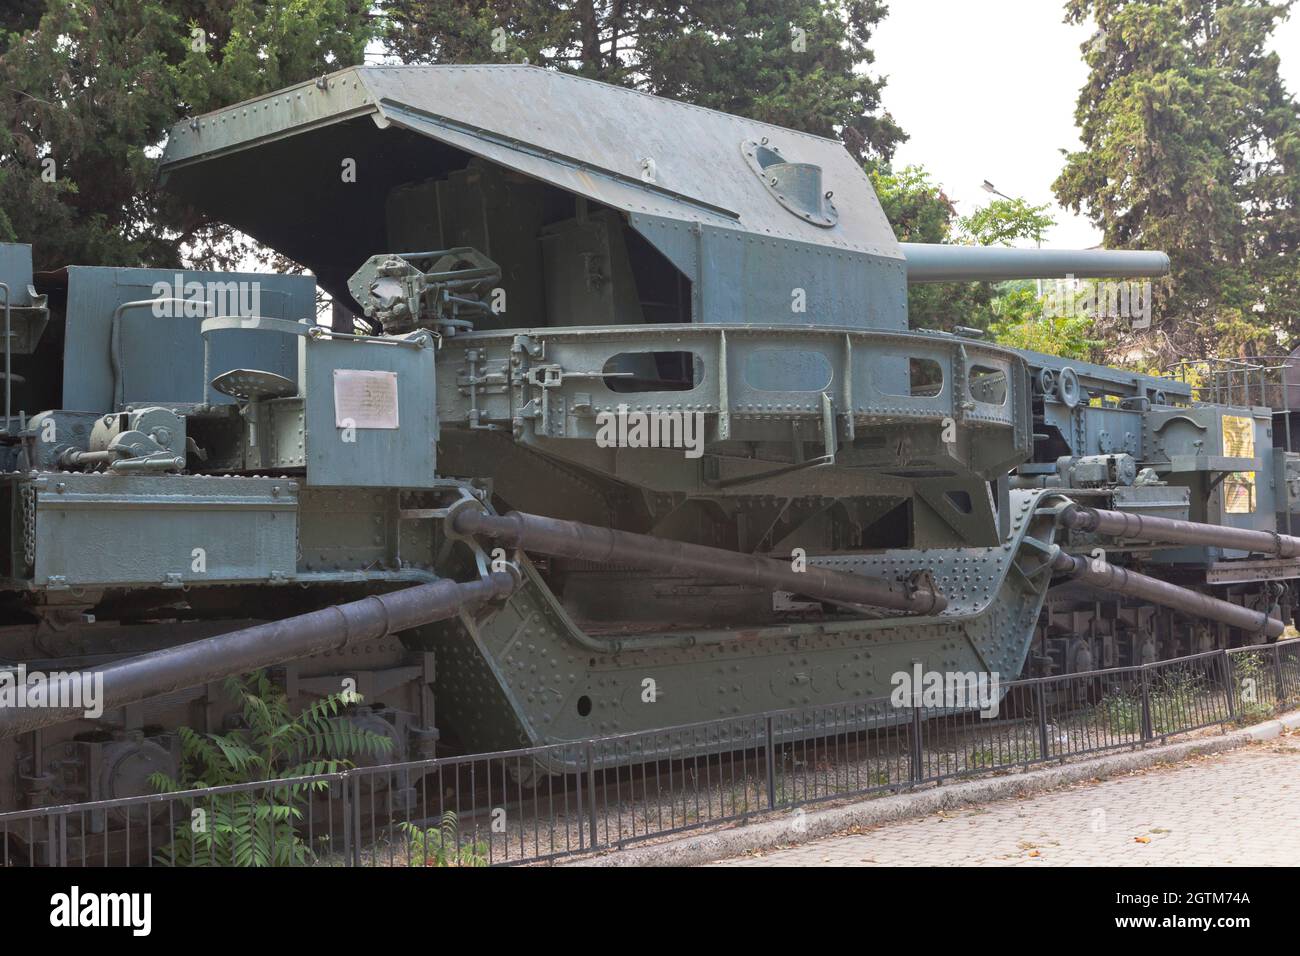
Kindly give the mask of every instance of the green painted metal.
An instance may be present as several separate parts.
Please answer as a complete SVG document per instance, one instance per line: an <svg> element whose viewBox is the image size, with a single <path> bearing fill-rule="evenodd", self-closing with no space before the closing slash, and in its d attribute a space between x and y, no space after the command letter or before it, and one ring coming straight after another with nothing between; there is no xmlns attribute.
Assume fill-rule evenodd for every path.
<svg viewBox="0 0 1300 956"><path fill-rule="evenodd" d="M380 215L392 191L462 167L452 156L467 155L625 214L633 230L679 267L693 286L695 322L734 324L781 312L786 323L905 329L906 283L901 251L862 168L834 141L530 66L506 66L355 67L177 125L171 133L163 160L169 188L199 207L220 209L219 216L309 266L329 292L347 299L347 279L359 264L388 245ZM789 209L753 171L745 156L758 143L779 151L786 161L818 168L820 191L833 194L835 205L855 209L830 230ZM791 311L791 286L805 289L809 311ZM343 181L339 165L347 159L355 162L356 181ZM294 198L305 189L314 196L306 208ZM332 235L327 245L309 240L310 235ZM274 176L275 169L293 177L292 186ZM347 231L330 228L339 221L354 223Z"/></svg>
<svg viewBox="0 0 1300 956"><path fill-rule="evenodd" d="M841 700L889 696L894 673L910 672L917 661L927 671L1018 673L1051 577L1040 534L1050 541L1054 519L1035 510L1042 492L1013 493L1012 537L999 547L818 559L825 566L891 576L929 569L952 604L938 617L785 624L760 628L704 630L682 629L626 635L588 633L572 620L529 562L524 564L525 582L496 615L467 615L439 636L439 696L444 717L473 750L493 750L524 742L557 742ZM882 721L900 718L882 712Z"/></svg>
<svg viewBox="0 0 1300 956"><path fill-rule="evenodd" d="M34 546L32 585L46 589L113 586L150 586L167 588L287 579L295 573L297 482L289 479L259 478L235 479L207 476L119 476L68 472L38 477L18 483L20 496L31 496Z"/></svg>
<svg viewBox="0 0 1300 956"><path fill-rule="evenodd" d="M403 753L431 754L436 740L468 750L496 750L724 719L819 703L887 698L899 672L1064 674L1262 640L1265 636L1095 588L1052 572L1102 548L1108 568L1134 567L1179 587L1145 591L1186 597L1188 588L1250 610L1232 621L1293 618L1300 569L1221 548L1157 546L1061 527L1061 502L1273 532L1300 514L1290 410L1196 403L1190 384L907 328L907 282L1031 275L1150 275L1168 267L1162 254L920 248L897 243L861 166L836 142L528 66L350 68L180 124L169 136L163 170L175 194L305 265L334 300L332 324L319 324L312 278L74 267L37 281L59 306L64 338L24 333L18 420L0 445L0 578L13 612L0 629L0 660L59 660L75 666L181 644L215 622L301 616L411 584L516 575L520 587L447 620L285 663L277 674L299 703L353 684L368 696L355 718L386 729ZM612 559L524 553L455 529L464 508L523 512L679 542L903 583L927 574L947 607L923 618L690 574L648 570L631 547ZM116 760L149 731L151 760L172 746L152 729L196 721L217 730L226 712L214 685L185 689L0 746L0 765L25 768L0 780L0 804L116 795L113 781L86 784L54 750L65 742L93 761ZM212 309L209 288L258 282L258 309ZM25 249L0 245L0 275L24 276ZM1228 508L1227 481L1240 505L1244 474L1255 474L1249 509ZM881 725L911 718L904 710L879 705ZM724 733L699 746L717 749L742 740ZM578 769L559 758L541 772Z"/></svg>
<svg viewBox="0 0 1300 956"><path fill-rule="evenodd" d="M66 269L67 299L61 407L72 410L115 410L123 404L175 402L229 403L231 398L203 386L204 360L199 328L206 314L239 314L237 310L256 302L261 316L292 321L315 316L314 285L310 277L244 273L227 273L73 266ZM224 337L211 354L210 377L234 367L260 368L297 378L294 344L247 329ZM157 310L149 302L173 299L178 286L191 308L160 301ZM113 325L118 327L119 347L112 349ZM206 306L210 289L216 309ZM118 311L132 301L145 304Z"/></svg>

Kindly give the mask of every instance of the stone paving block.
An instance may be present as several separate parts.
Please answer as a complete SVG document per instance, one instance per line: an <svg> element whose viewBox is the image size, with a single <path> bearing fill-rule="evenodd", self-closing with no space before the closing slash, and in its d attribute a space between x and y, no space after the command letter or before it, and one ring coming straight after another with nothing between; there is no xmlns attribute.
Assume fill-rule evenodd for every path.
<svg viewBox="0 0 1300 956"><path fill-rule="evenodd" d="M1099 782L1076 784L1051 792L879 825L864 832L835 836L800 845L722 861L713 865L808 866L1006 865L1027 866L1082 865L1121 866L1184 865L1300 866L1300 736L1293 735L1197 759L1172 767L1158 767Z"/></svg>

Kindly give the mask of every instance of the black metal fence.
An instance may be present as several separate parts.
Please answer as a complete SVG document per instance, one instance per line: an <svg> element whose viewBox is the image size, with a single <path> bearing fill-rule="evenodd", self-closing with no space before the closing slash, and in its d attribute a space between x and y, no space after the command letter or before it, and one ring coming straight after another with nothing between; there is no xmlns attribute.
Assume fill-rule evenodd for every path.
<svg viewBox="0 0 1300 956"><path fill-rule="evenodd" d="M0 813L0 865L216 865L477 866L539 862L831 801L1143 745L1197 729L1264 718L1300 700L1300 639L1125 668L1011 682L994 688L965 684L949 675L947 686L913 689L919 696L845 703L504 752L352 769L338 773Z"/></svg>

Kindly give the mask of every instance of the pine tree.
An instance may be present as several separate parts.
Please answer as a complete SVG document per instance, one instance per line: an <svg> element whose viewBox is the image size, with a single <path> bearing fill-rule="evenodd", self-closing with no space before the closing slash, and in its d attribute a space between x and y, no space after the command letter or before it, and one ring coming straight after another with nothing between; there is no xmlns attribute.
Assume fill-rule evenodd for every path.
<svg viewBox="0 0 1300 956"><path fill-rule="evenodd" d="M206 264L229 265L240 253L221 241L229 231L173 203L158 187L158 157L169 126L182 118L361 61L372 27L366 0L19 0L0 11L0 210L0 236L33 243L37 269L74 263L179 266L182 249L193 246Z"/></svg>
<svg viewBox="0 0 1300 956"><path fill-rule="evenodd" d="M1277 24L1287 15L1293 0L1068 0L1068 22L1094 21L1100 30L1083 51L1091 72L1075 110L1084 149L1068 155L1055 189L1059 200L1103 229L1107 247L1164 249L1172 256L1172 277L1157 286L1156 321L1143 344L1162 360L1234 353L1245 355L1293 349L1300 337L1300 109L1279 75L1279 58L1266 47Z"/></svg>
<svg viewBox="0 0 1300 956"><path fill-rule="evenodd" d="M821 135L841 137L857 158L888 158L905 135L880 104L884 81L856 68L874 61L868 42L888 8L882 0L694 0L667 3L656 0L484 0L378 0L386 20L385 45L404 62L530 62Z"/></svg>

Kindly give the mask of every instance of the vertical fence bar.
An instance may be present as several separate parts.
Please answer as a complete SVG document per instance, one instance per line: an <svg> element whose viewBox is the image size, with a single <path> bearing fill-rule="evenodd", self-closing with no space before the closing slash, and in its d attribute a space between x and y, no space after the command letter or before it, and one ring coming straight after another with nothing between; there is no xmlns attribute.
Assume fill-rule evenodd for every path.
<svg viewBox="0 0 1300 956"><path fill-rule="evenodd" d="M589 739L584 745L586 755L590 836L590 849L595 849L598 844L597 815L597 806L595 796L595 756L593 742Z"/></svg>
<svg viewBox="0 0 1300 956"><path fill-rule="evenodd" d="M765 734L766 738L765 753L765 770L766 790L769 809L776 809L776 768L775 745L775 718L770 714L765 717Z"/></svg>
<svg viewBox="0 0 1300 956"><path fill-rule="evenodd" d="M349 775L345 783L344 791L347 791L349 783L353 787L348 797L348 812L350 816L352 825L352 852L350 858L350 865L358 868L361 864L361 777L356 775Z"/></svg>
<svg viewBox="0 0 1300 956"><path fill-rule="evenodd" d="M1232 657L1225 648L1221 653L1223 662L1228 709L1228 716L1229 722L1235 722L1237 714L1236 705L1236 695L1235 678Z"/></svg>
<svg viewBox="0 0 1300 956"><path fill-rule="evenodd" d="M1274 669L1276 690L1275 691L1274 711L1280 713L1284 708L1286 696L1280 648L1277 643L1271 644Z"/></svg>
<svg viewBox="0 0 1300 956"><path fill-rule="evenodd" d="M1047 706L1046 702L1047 686L1046 681L1040 681L1035 686L1036 694L1035 694L1039 736L1040 759L1046 762L1050 757L1050 747L1047 724Z"/></svg>
<svg viewBox="0 0 1300 956"><path fill-rule="evenodd" d="M909 779L914 783L919 783L924 777L923 756L924 758L921 735L922 725L921 708L914 705L911 709L911 719L909 733Z"/></svg>
<svg viewBox="0 0 1300 956"><path fill-rule="evenodd" d="M339 812L342 819L342 853L345 866L351 866L352 842L352 821L350 791L351 782L345 774L341 774L331 789L338 789L340 807ZM333 809L333 796L331 792L330 802L331 816Z"/></svg>
<svg viewBox="0 0 1300 956"><path fill-rule="evenodd" d="M51 867L58 865L56 852L57 848L56 823L54 814L46 814L47 844L45 856L45 862L46 866Z"/></svg>
<svg viewBox="0 0 1300 956"><path fill-rule="evenodd" d="M1141 683L1141 740L1146 741L1153 739L1153 730L1148 665L1142 665L1140 669Z"/></svg>

